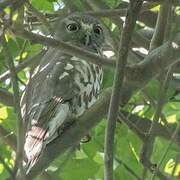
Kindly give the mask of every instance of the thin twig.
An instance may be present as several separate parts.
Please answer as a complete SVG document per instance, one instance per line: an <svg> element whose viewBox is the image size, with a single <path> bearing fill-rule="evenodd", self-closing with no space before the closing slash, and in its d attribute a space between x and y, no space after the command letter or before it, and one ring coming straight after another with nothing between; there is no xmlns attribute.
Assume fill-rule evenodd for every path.
<svg viewBox="0 0 180 180"><path fill-rule="evenodd" d="M36 43L40 43L44 45L49 46L60 49L66 53L89 61L90 62L100 65L108 66L111 67L115 66L115 60L111 59L104 58L101 56L96 55L95 53L89 52L89 51L79 47L71 45L67 43L57 40L40 35L32 33L22 29L17 29L11 28L12 32L16 35L22 37L31 41L32 42Z"/></svg>
<svg viewBox="0 0 180 180"><path fill-rule="evenodd" d="M133 172L133 169L132 169L118 158L119 157L115 157L115 159L118 163L123 165L124 167L129 173L130 174L136 179L138 180L142 180L141 176L140 178L139 175L136 174L134 170Z"/></svg>
<svg viewBox="0 0 180 180"><path fill-rule="evenodd" d="M163 43L165 35L165 31L167 23L168 17L168 13L166 12L168 12L170 8L169 4L169 0L165 0L165 2L161 5L159 14L158 15L158 19L157 19L155 31L152 38L150 45L150 50L154 49L158 47Z"/></svg>
<svg viewBox="0 0 180 180"><path fill-rule="evenodd" d="M0 127L0 138L4 143L8 145L15 151L16 151L16 147L17 145L16 140L16 136L12 133L8 131L1 126Z"/></svg>
<svg viewBox="0 0 180 180"><path fill-rule="evenodd" d="M142 142L146 140L144 135L148 133L152 123L153 122L149 119L140 117L134 114L129 113L122 110L121 110L119 114L119 120L127 125L129 129L133 131L141 140ZM174 123L171 127L170 125L168 126L167 127L159 123L156 127L154 134L157 137L164 138L162 139L170 140L170 138L173 134L176 127L174 127ZM173 142L174 143L178 145L179 144L180 134L176 134L178 135L174 137Z"/></svg>
<svg viewBox="0 0 180 180"><path fill-rule="evenodd" d="M168 143L167 147L164 152L161 158L160 157L160 161L159 161L155 170L151 178L151 180L154 180L157 172L160 168L162 164L162 163L166 156L168 152L172 145L174 139L179 132L180 128L180 124L178 124L174 132L171 137L169 144ZM180 148L180 141L178 145L179 145Z"/></svg>
<svg viewBox="0 0 180 180"><path fill-rule="evenodd" d="M89 11L85 12L87 14L99 17L107 17L118 16L122 16L120 17L126 16L127 12L127 8L123 8L119 9L106 9L93 11ZM154 5L154 3L152 4L143 4L140 12L141 13L150 9L157 5L156 2Z"/></svg>
<svg viewBox="0 0 180 180"><path fill-rule="evenodd" d="M17 149L16 158L15 167L20 167L18 168L22 169L23 153L24 137L23 119L22 121L22 119L20 107L20 100L19 89L17 75L15 69L14 63L13 61L13 57L12 57L8 47L7 44L5 37L4 36L2 43L4 48L3 48L6 59L7 57L7 62L11 73L12 75L12 83L13 89L14 101L14 105L15 111L17 115Z"/></svg>
<svg viewBox="0 0 180 180"><path fill-rule="evenodd" d="M37 19L41 22L42 22L43 25L47 28L51 35L52 33L53 35L53 30L50 24L47 20L45 16L34 7L32 5L29 1L26 1L26 5L27 7L36 18L37 16Z"/></svg>
<svg viewBox="0 0 180 180"><path fill-rule="evenodd" d="M129 7L128 9L124 27L121 36L120 44L119 49L119 57L116 66L113 88L110 104L108 115L107 125L105 135L105 151L104 149L105 157L105 165L104 176L105 180L113 180L113 158L114 140L114 136L116 124L116 122L118 114L119 103L120 103L121 90L123 83L124 73L127 60L127 57L133 31L135 26L139 11L140 11L143 1L130 1Z"/></svg>
<svg viewBox="0 0 180 180"><path fill-rule="evenodd" d="M171 70L170 68L165 79L163 81L164 75L164 73L161 74L161 81L159 97L155 114L152 122L151 127L149 130L149 131L146 136L146 141L144 143L141 154L141 159L142 163L146 166L146 162L147 164L149 160L153 150L153 144L155 139L155 135L156 127L158 123L159 117L160 119L162 109L164 104L164 98L168 88L169 81L170 81L171 74Z"/></svg>
<svg viewBox="0 0 180 180"><path fill-rule="evenodd" d="M11 177L12 180L13 180L15 176L12 170L4 160L4 159L0 154L0 162L2 163L4 167L7 171Z"/></svg>
<svg viewBox="0 0 180 180"><path fill-rule="evenodd" d="M23 54L25 51L28 41L29 40L24 40L22 47L19 54L19 60L20 64L23 59Z"/></svg>
<svg viewBox="0 0 180 180"><path fill-rule="evenodd" d="M25 0L5 0L1 2L0 3L0 11L1 11L7 7L9 6L12 7L12 6L16 8L17 8L23 5L24 1Z"/></svg>
<svg viewBox="0 0 180 180"><path fill-rule="evenodd" d="M21 71L27 67L32 66L35 64L38 64L40 61L42 57L45 53L45 51L43 50L41 51L35 55L31 57L29 57L19 64L20 65L15 66L15 68L16 74ZM12 75L10 71L9 70L0 75L0 82L2 82L11 77L12 77Z"/></svg>
<svg viewBox="0 0 180 180"><path fill-rule="evenodd" d="M142 180L137 173L126 164L116 156L114 158L119 165L123 165L124 167L130 175L132 175L135 179L140 180ZM101 149L100 151L102 151L104 147L102 143L100 142L95 138L94 137L94 141L98 144Z"/></svg>
<svg viewBox="0 0 180 180"><path fill-rule="evenodd" d="M145 175L147 170L151 163L150 160L149 160L153 151L153 149L155 138L155 130L158 123L160 117L162 113L161 113L164 103L164 99L166 92L167 91L171 75L171 69L169 69L169 70L166 77L165 78L165 70L162 70L161 74L160 75L160 88L159 97L156 110L151 127L149 130L149 132L146 136L146 140L143 145L141 152L141 161L145 168L144 173ZM163 44L165 37L165 33L162 33L163 29L166 29L166 27L168 20L167 21L169 14L167 13L171 7L168 3L168 0L166 0L161 7L160 10L157 21L155 30L150 46L150 50L152 50L158 47L162 44ZM162 176L159 171L159 173L156 174L159 174L162 178Z"/></svg>

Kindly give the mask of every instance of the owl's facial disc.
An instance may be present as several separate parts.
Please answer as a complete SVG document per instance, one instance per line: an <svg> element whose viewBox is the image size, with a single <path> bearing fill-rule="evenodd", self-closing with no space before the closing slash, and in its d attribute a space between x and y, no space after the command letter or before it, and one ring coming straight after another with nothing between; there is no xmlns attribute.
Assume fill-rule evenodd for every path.
<svg viewBox="0 0 180 180"><path fill-rule="evenodd" d="M73 32L76 36L78 32L79 32L82 37L80 39L80 44L81 42L83 46L84 45L88 47L92 47L90 46L95 45L96 41L98 38L102 33L102 29L100 25L98 24L87 24L81 21L80 23L79 23L75 21L71 21L70 23L66 25L66 28L67 32L73 34Z"/></svg>
<svg viewBox="0 0 180 180"><path fill-rule="evenodd" d="M58 28L55 35L55 38L62 40L68 43L69 43L85 48L94 52L99 53L103 43L104 43L104 33L102 29L103 29L100 23L97 19L93 17L88 15L73 14L67 17L68 18L63 19L57 27Z"/></svg>
<svg viewBox="0 0 180 180"><path fill-rule="evenodd" d="M98 24L86 24L82 22L81 21L81 26L84 32L84 36L82 38L80 42L84 45L91 48L95 50L97 50L97 46L96 41L98 38L98 36L102 35L102 29L100 25Z"/></svg>

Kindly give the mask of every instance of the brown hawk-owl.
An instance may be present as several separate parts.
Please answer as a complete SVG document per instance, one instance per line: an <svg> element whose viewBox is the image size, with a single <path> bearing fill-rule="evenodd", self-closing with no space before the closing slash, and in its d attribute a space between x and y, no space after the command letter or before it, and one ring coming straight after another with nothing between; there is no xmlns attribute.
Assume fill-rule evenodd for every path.
<svg viewBox="0 0 180 180"><path fill-rule="evenodd" d="M69 55L60 50L53 48L49 48L47 52L42 59L32 76L28 84L25 92L22 98L22 110L25 121L28 124L26 134L24 149L27 160L28 170L29 171L39 158L43 151L47 143L48 143L58 136L58 132L66 125L66 122L73 117L77 118L80 116L95 103L98 97L103 77L103 72L101 66L93 64L74 56ZM55 28L56 28L54 38L80 47L100 55L102 55L102 46L104 42L104 34L102 26L98 20L88 15L73 14L60 21Z"/></svg>

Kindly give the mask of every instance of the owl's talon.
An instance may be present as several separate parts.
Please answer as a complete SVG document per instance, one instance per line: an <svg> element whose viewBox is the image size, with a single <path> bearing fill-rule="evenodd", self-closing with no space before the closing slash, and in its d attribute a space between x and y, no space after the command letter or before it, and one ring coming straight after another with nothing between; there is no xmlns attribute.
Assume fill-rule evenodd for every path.
<svg viewBox="0 0 180 180"><path fill-rule="evenodd" d="M90 141L91 140L91 136L88 134L81 139L81 143L86 143Z"/></svg>

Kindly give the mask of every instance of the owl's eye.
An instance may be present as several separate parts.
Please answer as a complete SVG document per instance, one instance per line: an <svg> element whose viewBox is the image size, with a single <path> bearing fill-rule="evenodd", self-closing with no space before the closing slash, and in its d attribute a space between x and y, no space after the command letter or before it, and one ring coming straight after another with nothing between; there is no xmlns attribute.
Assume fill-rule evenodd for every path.
<svg viewBox="0 0 180 180"><path fill-rule="evenodd" d="M67 27L66 27L69 32L77 32L80 28L79 24L75 23L70 23L72 24L68 24Z"/></svg>
<svg viewBox="0 0 180 180"><path fill-rule="evenodd" d="M93 27L94 33L100 35L102 33L102 29L101 26L97 25Z"/></svg>

